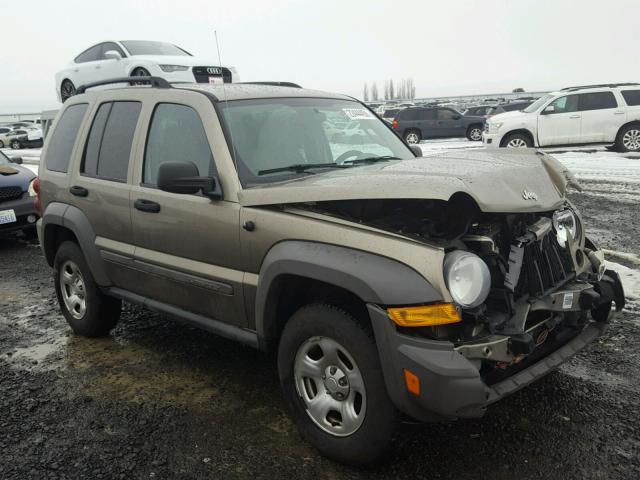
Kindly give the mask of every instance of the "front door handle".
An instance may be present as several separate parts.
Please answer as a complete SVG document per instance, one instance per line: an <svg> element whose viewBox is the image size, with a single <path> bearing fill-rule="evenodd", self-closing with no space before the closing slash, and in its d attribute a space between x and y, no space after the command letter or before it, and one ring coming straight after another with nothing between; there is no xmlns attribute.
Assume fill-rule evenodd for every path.
<svg viewBox="0 0 640 480"><path fill-rule="evenodd" d="M626 113L622 111L617 111L613 113L616 115L623 115Z"/></svg>
<svg viewBox="0 0 640 480"><path fill-rule="evenodd" d="M137 199L134 203L134 207L138 210L151 213L159 213L161 208L159 203L153 201L142 199Z"/></svg>
<svg viewBox="0 0 640 480"><path fill-rule="evenodd" d="M79 186L71 186L69 190L72 195L80 197L87 197L89 193L89 192L86 188Z"/></svg>
<svg viewBox="0 0 640 480"><path fill-rule="evenodd" d="M580 118L580 115L573 115L568 118L575 119Z"/></svg>

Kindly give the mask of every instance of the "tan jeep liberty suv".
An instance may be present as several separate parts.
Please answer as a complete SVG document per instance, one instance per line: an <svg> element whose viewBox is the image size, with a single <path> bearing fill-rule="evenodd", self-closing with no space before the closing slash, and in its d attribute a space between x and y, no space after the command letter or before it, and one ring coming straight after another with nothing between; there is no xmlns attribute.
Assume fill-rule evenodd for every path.
<svg viewBox="0 0 640 480"><path fill-rule="evenodd" d="M390 444L396 422L403 416L425 422L482 416L489 405L545 375L600 335L615 310L623 309L624 295L617 273L605 269L603 254L586 236L580 215L564 196L574 177L550 156L534 151L462 151L421 158L366 106L346 96L281 85L243 84L212 86L189 84L171 86L159 78L136 79L151 84L88 91L89 85L62 106L44 149L37 188L39 208L38 234L48 263L53 267L59 306L74 332L90 337L108 334L118 321L122 301L136 303L265 351L277 352L278 372L288 408L303 437L329 457L352 465L375 461Z"/></svg>

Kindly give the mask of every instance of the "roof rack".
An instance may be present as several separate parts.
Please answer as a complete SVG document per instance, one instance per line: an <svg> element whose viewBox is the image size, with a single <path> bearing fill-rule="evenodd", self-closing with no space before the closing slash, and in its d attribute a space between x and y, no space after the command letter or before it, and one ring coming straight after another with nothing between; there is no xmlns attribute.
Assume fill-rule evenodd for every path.
<svg viewBox="0 0 640 480"><path fill-rule="evenodd" d="M254 81L252 82L235 82L238 84L248 84L261 85L276 86L296 88L303 88L298 84L291 82L269 81Z"/></svg>
<svg viewBox="0 0 640 480"><path fill-rule="evenodd" d="M636 86L640 85L640 83L633 83L629 82L627 83L601 84L591 85L577 86L562 88L561 91L573 91L581 89L594 88L612 88L624 86Z"/></svg>
<svg viewBox="0 0 640 480"><path fill-rule="evenodd" d="M88 89L100 86L121 83L128 83L132 85L143 83L147 83L156 88L172 88L168 81L162 77L150 76L132 76L128 77L121 77L105 80L103 80L79 86L76 90L76 94L83 94Z"/></svg>

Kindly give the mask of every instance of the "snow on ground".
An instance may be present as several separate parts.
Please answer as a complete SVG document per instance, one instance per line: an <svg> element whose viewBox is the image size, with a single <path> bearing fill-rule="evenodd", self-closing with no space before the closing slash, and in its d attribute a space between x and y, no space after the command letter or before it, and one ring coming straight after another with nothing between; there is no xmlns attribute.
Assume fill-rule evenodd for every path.
<svg viewBox="0 0 640 480"><path fill-rule="evenodd" d="M625 296L629 302L630 301L634 303L640 302L640 270L636 269L633 269L621 264L607 260L607 267L615 271L619 274L621 280L624 287Z"/></svg>

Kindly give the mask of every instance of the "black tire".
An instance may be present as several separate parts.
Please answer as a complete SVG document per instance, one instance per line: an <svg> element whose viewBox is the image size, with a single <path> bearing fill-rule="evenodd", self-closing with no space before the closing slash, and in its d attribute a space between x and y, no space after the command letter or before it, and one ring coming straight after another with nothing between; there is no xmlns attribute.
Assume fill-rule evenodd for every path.
<svg viewBox="0 0 640 480"><path fill-rule="evenodd" d="M17 140L13 140L11 143L11 148L15 150L21 149L22 147L21 143Z"/></svg>
<svg viewBox="0 0 640 480"><path fill-rule="evenodd" d="M324 455L339 462L351 465L363 465L377 460L390 446L397 418L396 410L388 396L382 373L377 349L371 331L347 313L335 307L325 304L314 304L303 307L292 316L284 328L278 350L278 368L280 380L288 408L302 436ZM347 436L336 436L320 428L311 418L307 411L304 401L298 393L294 375L294 364L298 350L306 341L314 337L326 337L340 343L356 363L366 390L366 408L362 422L354 432Z"/></svg>
<svg viewBox="0 0 640 480"><path fill-rule="evenodd" d="M615 145L616 149L621 152L640 152L640 124L636 124L638 123L625 126L618 132Z"/></svg>
<svg viewBox="0 0 640 480"><path fill-rule="evenodd" d="M406 143L409 144L415 144L419 143L422 139L421 131L416 129L409 129L404 132L403 137Z"/></svg>
<svg viewBox="0 0 640 480"><path fill-rule="evenodd" d="M135 76L146 77L151 76L150 72L146 70L147 69L141 67L137 67L132 71L131 76ZM131 82L132 85L143 85L143 82Z"/></svg>
<svg viewBox="0 0 640 480"><path fill-rule="evenodd" d="M75 95L76 93L76 89L73 83L69 80L64 80L61 85L60 96L61 94L61 99L62 103L63 103L71 97Z"/></svg>
<svg viewBox="0 0 640 480"><path fill-rule="evenodd" d="M0 141L0 148L5 148L5 145L3 141L1 139Z"/></svg>
<svg viewBox="0 0 640 480"><path fill-rule="evenodd" d="M121 301L103 294L96 283L87 264L83 254L78 245L71 241L65 241L58 247L54 261L54 279L56 295L62 312L74 333L88 337L98 337L107 335L117 324L121 310ZM81 273L84 284L84 297L86 308L81 318L74 317L66 305L63 297L60 270L69 261L76 265Z"/></svg>
<svg viewBox="0 0 640 480"><path fill-rule="evenodd" d="M508 148L532 148L533 144L530 137L524 134L515 133L513 134L508 134L501 143L501 147ZM518 144L523 147L509 146L511 144Z"/></svg>
<svg viewBox="0 0 640 480"><path fill-rule="evenodd" d="M482 139L482 135L483 129L482 125L472 125L468 127L466 134L466 138L470 141L481 141Z"/></svg>

